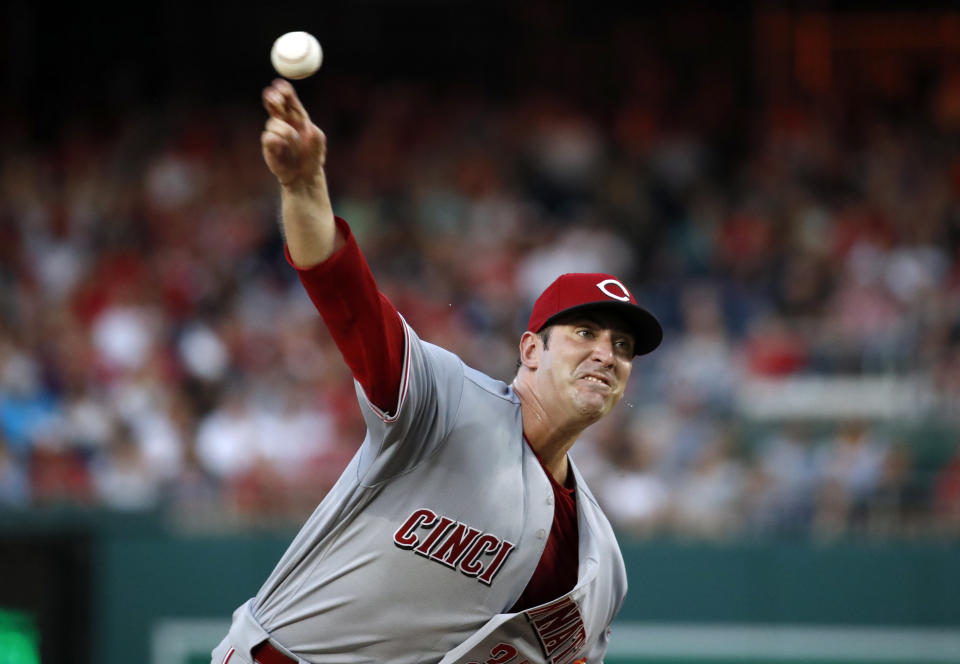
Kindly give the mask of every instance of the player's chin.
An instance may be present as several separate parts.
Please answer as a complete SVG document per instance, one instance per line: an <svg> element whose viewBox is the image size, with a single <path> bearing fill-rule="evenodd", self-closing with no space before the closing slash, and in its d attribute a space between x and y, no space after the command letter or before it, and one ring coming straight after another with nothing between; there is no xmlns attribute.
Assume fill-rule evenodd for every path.
<svg viewBox="0 0 960 664"><path fill-rule="evenodd" d="M578 405L578 409L583 416L593 420L597 420L609 413L620 399L618 395L610 391L588 390L579 394Z"/></svg>

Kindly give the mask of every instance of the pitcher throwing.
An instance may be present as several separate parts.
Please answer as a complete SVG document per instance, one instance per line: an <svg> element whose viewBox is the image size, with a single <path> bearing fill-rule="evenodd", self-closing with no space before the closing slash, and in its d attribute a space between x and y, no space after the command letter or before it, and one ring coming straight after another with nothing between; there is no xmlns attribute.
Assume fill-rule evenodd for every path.
<svg viewBox="0 0 960 664"><path fill-rule="evenodd" d="M326 138L309 117L290 83L278 79L262 93L269 119L261 138L264 160L280 184L287 255L353 374L368 433L336 485L311 515L256 596L235 611L231 628L212 656L213 664L337 663L562 664L603 662L611 623L623 602L627 585L623 560L612 529L567 453L584 430L610 412L621 399L635 357L653 351L663 338L660 324L614 275L566 273L537 298L528 325L519 341L520 367L509 385L465 365L457 356L420 339L378 288L347 223L333 214L325 180Z"/></svg>

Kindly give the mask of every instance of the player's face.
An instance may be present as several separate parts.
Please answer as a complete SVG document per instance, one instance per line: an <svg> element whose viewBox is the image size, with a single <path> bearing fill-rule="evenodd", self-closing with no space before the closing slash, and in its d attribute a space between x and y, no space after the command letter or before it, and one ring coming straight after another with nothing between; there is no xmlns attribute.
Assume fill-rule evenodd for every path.
<svg viewBox="0 0 960 664"><path fill-rule="evenodd" d="M606 415L621 399L631 371L634 354L634 339L618 317L592 312L555 324L551 329L547 345L542 351L540 360L541 378L545 381L544 390L575 416L594 421Z"/></svg>

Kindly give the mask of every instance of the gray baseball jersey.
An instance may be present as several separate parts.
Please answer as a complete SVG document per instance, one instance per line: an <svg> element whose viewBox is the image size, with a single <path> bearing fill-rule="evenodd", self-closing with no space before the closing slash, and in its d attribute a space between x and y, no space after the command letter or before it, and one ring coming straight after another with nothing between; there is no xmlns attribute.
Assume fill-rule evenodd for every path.
<svg viewBox="0 0 960 664"><path fill-rule="evenodd" d="M317 664L354 662L498 664L601 662L607 647L608 628L627 592L625 568L613 531L575 466L570 463L578 494L579 565L577 586L554 601L516 614L507 612L521 594L540 560L553 518L553 491L547 475L523 437L520 404L511 387L468 367L454 354L419 339L405 323L405 361L396 416L389 416L369 402L358 383L357 392L368 430L365 440L336 485L309 518L256 596L236 611L230 632L213 654L213 664L251 662L250 649L269 636L278 648L304 662Z"/></svg>

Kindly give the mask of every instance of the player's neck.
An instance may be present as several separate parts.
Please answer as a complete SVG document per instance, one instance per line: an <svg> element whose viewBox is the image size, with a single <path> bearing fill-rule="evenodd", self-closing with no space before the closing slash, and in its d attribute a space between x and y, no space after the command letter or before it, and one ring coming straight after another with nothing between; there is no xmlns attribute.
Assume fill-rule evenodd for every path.
<svg viewBox="0 0 960 664"><path fill-rule="evenodd" d="M558 483L565 486L568 478L569 468L567 454L587 425L568 421L564 422L559 418L550 416L548 410L532 389L521 380L514 380L513 386L521 404L521 412L524 436L531 447L540 457L544 465Z"/></svg>

